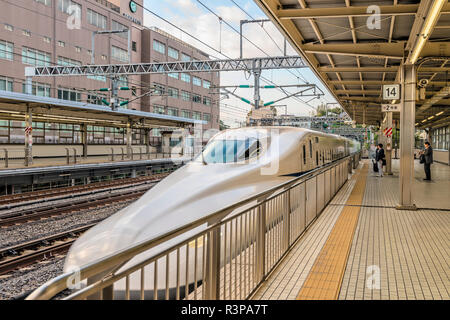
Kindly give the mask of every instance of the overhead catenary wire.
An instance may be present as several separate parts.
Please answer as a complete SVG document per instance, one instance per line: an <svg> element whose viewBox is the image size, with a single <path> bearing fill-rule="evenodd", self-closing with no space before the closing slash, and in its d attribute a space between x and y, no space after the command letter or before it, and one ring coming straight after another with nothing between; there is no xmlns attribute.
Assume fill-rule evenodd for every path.
<svg viewBox="0 0 450 320"><path fill-rule="evenodd" d="M247 37L243 35L242 36L242 37L252 44L252 45L263 53L268 56L270 56L269 54L262 49ZM219 16L211 9L199 0L195 0L199 3L206 9L214 15L219 18ZM239 34L241 33L229 23L225 20L223 18L224 23L234 31ZM303 103L309 107L313 109L315 109L315 108L311 106L306 102L299 98L294 96L296 98ZM289 94L285 93L290 91L285 90L282 89L282 90L287 96ZM265 79L271 83L273 83L272 81L262 77L261 75L262 80L263 79Z"/></svg>
<svg viewBox="0 0 450 320"><path fill-rule="evenodd" d="M176 29L187 35L191 38L206 46L208 48L228 59L232 59L231 57L221 52L215 48L208 44L203 41L197 37L177 26L168 20L164 18L158 14L144 6L138 3L137 4L138 6L142 8L146 11L165 22ZM301 99L297 97L294 96L293 98L310 108L314 110L316 108L306 103ZM268 79L262 76L261 75L261 80L267 83L274 84L275 86L275 83ZM287 91L280 88L277 88L277 90L283 92L285 95ZM209 55L215 59L221 59L211 54Z"/></svg>
<svg viewBox="0 0 450 320"><path fill-rule="evenodd" d="M138 85L141 89L143 88L147 88L152 85L150 84L146 85L142 85L145 83L141 81L139 81L140 83L135 82L130 79L128 79L128 81L130 84L134 84ZM31 10L39 14L42 14L34 10ZM300 101L304 103L305 102L300 99L297 99ZM109 79L110 79L110 76L104 76ZM117 39L111 38L112 39L116 41L118 41ZM78 88L81 90L85 90L87 89ZM214 48L209 46L210 48L215 50ZM204 42L203 43L204 45L208 45ZM196 38L197 41L200 41L198 40L200 39ZM63 22L62 20L56 20ZM18 28L23 30L25 30L22 28ZM171 24L174 26L176 25ZM56 41L56 39L53 40ZM67 42L68 44L70 43L68 42ZM220 52L219 52L219 53L223 54ZM55 59L57 58L55 57L54 57ZM13 53L16 54L18 53ZM14 3L13 5L15 5ZM78 45L77 47L79 47ZM282 91L283 93L283 90Z"/></svg>

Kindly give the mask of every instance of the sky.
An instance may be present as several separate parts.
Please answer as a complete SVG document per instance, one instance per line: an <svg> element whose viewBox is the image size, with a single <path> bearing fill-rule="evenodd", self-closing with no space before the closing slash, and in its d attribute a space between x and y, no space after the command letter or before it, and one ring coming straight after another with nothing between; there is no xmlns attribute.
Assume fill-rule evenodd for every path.
<svg viewBox="0 0 450 320"><path fill-rule="evenodd" d="M175 25L193 35L215 49L211 49L150 13L144 10L144 25L148 27L155 26L194 46L207 53L213 58L239 57L239 34L225 24L225 21L234 27L234 29L239 30L240 20L267 19L265 15L253 1L245 0L144 0L144 7L152 11L171 22ZM320 98L310 101L313 97L305 97L300 99L311 102L305 103L291 97L276 104L287 105L287 113L297 115L308 115L319 103L334 103L334 99L309 68L285 70L265 70L261 76L274 82L278 85L293 85L309 83L316 84L326 94ZM267 22L262 25L255 23L244 25L244 36L252 41L254 45L244 38L243 49L243 58L274 56L283 56L284 38L275 26L271 22ZM245 121L246 115L251 106L229 94L229 98L224 97L221 101L221 118L225 123L234 127L240 122ZM249 84L253 86L254 78L242 71L220 73L220 86ZM261 99L265 102L271 101L281 98L286 95L275 89L261 89ZM254 94L252 89L239 89L234 93L249 100L253 100ZM297 55L288 42L287 47L287 55ZM219 18L205 8L201 3L207 6L222 19L222 24ZM292 87L285 89L291 93L301 89ZM279 114L285 112L285 107L277 109ZM272 84L261 80L261 85Z"/></svg>

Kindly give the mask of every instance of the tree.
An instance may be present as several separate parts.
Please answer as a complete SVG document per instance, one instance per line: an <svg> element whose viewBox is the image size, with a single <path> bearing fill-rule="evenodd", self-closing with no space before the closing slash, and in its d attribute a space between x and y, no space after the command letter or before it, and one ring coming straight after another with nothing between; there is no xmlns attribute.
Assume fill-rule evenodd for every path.
<svg viewBox="0 0 450 320"><path fill-rule="evenodd" d="M336 107L334 108L328 110L329 115L331 113L335 115L339 115L343 112L341 108L339 107Z"/></svg>
<svg viewBox="0 0 450 320"><path fill-rule="evenodd" d="M326 104L322 102L321 104L317 106L316 111L316 115L314 116L318 117L322 117L326 115Z"/></svg>
<svg viewBox="0 0 450 320"><path fill-rule="evenodd" d="M230 128L231 127L225 124L224 123L221 119L219 122L219 126L220 130L225 130Z"/></svg>
<svg viewBox="0 0 450 320"><path fill-rule="evenodd" d="M327 115L327 106L326 104L322 102L317 108L316 111L316 117L322 117ZM328 109L328 115L331 116L337 116L341 114L342 113L342 109L339 107L334 107L336 108Z"/></svg>

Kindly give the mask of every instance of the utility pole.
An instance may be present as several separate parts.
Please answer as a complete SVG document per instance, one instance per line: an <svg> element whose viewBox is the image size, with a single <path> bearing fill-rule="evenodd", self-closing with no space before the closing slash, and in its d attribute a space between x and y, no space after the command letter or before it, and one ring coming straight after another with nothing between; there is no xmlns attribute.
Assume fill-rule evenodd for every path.
<svg viewBox="0 0 450 320"><path fill-rule="evenodd" d="M111 81L111 96L110 100L111 104L111 108L114 112L115 111L117 110L119 106L118 105L118 81L117 77L113 77Z"/></svg>
<svg viewBox="0 0 450 320"><path fill-rule="evenodd" d="M110 34L127 33L128 35L128 59L130 64L131 62L131 30L129 29L124 29L122 30L111 30L97 31L93 31L91 38L91 64L95 64L95 36L97 35Z"/></svg>
<svg viewBox="0 0 450 320"><path fill-rule="evenodd" d="M255 105L255 109L259 109L260 97L260 81L261 69L254 69L253 74L254 72L254 95Z"/></svg>

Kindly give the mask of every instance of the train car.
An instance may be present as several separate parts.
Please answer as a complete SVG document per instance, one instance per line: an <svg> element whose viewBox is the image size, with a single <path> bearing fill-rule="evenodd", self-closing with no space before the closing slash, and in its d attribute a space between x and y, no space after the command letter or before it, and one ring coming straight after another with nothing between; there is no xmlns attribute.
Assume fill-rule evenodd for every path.
<svg viewBox="0 0 450 320"><path fill-rule="evenodd" d="M360 150L359 142L342 137L299 128L287 127L250 127L221 131L215 135L196 158L164 179L147 192L138 200L90 229L73 244L66 258L64 270L70 271L142 241L147 240L216 212L224 208L328 163L335 161ZM121 267L120 271L138 263L205 229L205 224L137 256ZM146 298L152 298L155 279L146 277L145 294ZM139 277L131 280L131 295L138 294ZM163 288L167 277L161 272L157 280L158 288ZM115 285L114 289L116 298L123 297L123 287ZM170 277L170 288L174 289L176 277ZM185 275L181 274L179 279L179 283L185 283ZM226 214L223 218L243 209L243 207ZM169 272L173 273L177 272L172 265ZM195 263L191 254L189 263ZM159 270L165 270L165 266L161 265ZM200 253L196 259L203 259ZM151 269L148 274L153 274Z"/></svg>

